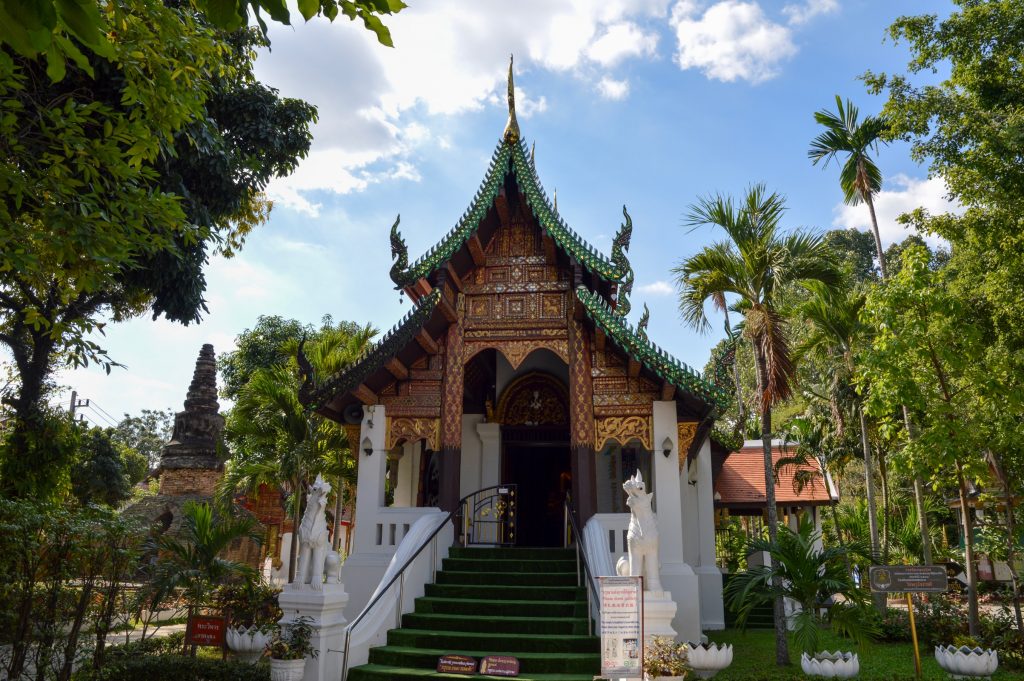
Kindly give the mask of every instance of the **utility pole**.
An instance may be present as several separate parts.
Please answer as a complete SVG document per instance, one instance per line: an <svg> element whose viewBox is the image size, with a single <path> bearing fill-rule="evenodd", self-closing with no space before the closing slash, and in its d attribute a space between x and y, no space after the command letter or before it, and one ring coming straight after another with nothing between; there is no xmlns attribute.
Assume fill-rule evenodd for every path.
<svg viewBox="0 0 1024 681"><path fill-rule="evenodd" d="M90 403L90 399L79 400L77 391L72 390L69 410L70 414L70 420L74 422L75 418L76 408L88 407Z"/></svg>

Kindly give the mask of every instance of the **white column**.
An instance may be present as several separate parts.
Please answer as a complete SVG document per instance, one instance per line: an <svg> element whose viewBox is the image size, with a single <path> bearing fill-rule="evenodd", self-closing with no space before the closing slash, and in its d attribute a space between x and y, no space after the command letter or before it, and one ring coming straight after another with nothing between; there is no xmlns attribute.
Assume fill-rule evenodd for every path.
<svg viewBox="0 0 1024 681"><path fill-rule="evenodd" d="M720 630L725 628L723 599L722 592L723 584L721 569L717 566L716 555L714 506L710 438L706 438L702 445L695 463L697 483L694 487L697 499L697 530L699 537L699 561L695 569L700 583L701 625L703 629Z"/></svg>
<svg viewBox="0 0 1024 681"><path fill-rule="evenodd" d="M500 463L500 424L494 423L477 423L476 429L481 445L480 489L501 484Z"/></svg>
<svg viewBox="0 0 1024 681"><path fill-rule="evenodd" d="M344 614L350 619L354 618L367 603L372 592L377 585L390 559L389 553L374 550L378 539L378 524L382 524L381 511L384 507L384 479L387 453L385 449L386 428L385 407L381 405L365 406L357 454L358 464L355 524L351 555L347 559L342 568L342 579L350 598Z"/></svg>
<svg viewBox="0 0 1024 681"><path fill-rule="evenodd" d="M397 459L398 472L393 507L406 507L415 506L415 477L419 469L413 465L419 462L414 460L413 452L418 444L406 442L402 445L401 452Z"/></svg>
<svg viewBox="0 0 1024 681"><path fill-rule="evenodd" d="M482 486L481 481L481 441L477 434L477 425L483 421L484 416L480 414L464 414L462 418L462 429L460 483L460 498L479 490Z"/></svg>
<svg viewBox="0 0 1024 681"><path fill-rule="evenodd" d="M654 501L657 508L657 517L661 566L661 578L664 589L670 593L677 606L672 625L681 641L699 641L701 635L699 591L698 579L692 568L686 561L686 553L682 542L684 522L682 495L678 465L678 438L676 422L676 406L674 401L661 401L653 403L653 443L654 451L652 455L655 482ZM668 457L664 456L664 443L667 438L672 447Z"/></svg>
<svg viewBox="0 0 1024 681"><path fill-rule="evenodd" d="M344 628L347 621L343 613L344 608L349 599L343 584L324 584L322 591L317 592L308 588L301 590L294 589L294 585L287 585L279 596L279 605L284 613L280 624L287 624L305 616L313 630L311 642L318 655L305 660L303 681L337 681L341 674L344 640Z"/></svg>

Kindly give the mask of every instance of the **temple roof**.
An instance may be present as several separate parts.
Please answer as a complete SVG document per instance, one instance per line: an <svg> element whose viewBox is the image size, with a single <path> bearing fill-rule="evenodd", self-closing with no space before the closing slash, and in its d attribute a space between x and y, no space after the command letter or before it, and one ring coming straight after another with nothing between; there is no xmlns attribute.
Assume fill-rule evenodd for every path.
<svg viewBox="0 0 1024 681"><path fill-rule="evenodd" d="M765 504L765 473L762 441L746 441L740 450L729 454L721 468L714 485L717 506L737 508L763 508ZM832 481L816 459L811 458L806 463L784 466L776 473L775 494L777 503L791 505L818 505L831 503L838 500ZM772 463L777 466L781 458L793 455L784 451L780 440L772 440ZM802 487L797 483L799 477L805 482Z"/></svg>
<svg viewBox="0 0 1024 681"><path fill-rule="evenodd" d="M645 331L641 328L634 330L623 317L617 314L602 297L581 286L576 289L576 297L582 303L588 317L612 339L626 354L669 383L706 401L724 410L729 404L730 397L727 392L702 377L700 373L681 362L648 339Z"/></svg>
<svg viewBox="0 0 1024 681"><path fill-rule="evenodd" d="M440 269L468 240L476 231L502 189L507 175L513 175L531 211L545 233L551 237L560 248L591 272L608 282L616 284L631 283L632 271L623 251L627 249L632 226L628 215L614 242L612 256L607 257L587 242L564 221L550 203L537 176L535 167L521 139L503 139L498 143L483 181L472 202L458 222L441 240L409 266L392 268L392 278L398 289L408 286Z"/></svg>

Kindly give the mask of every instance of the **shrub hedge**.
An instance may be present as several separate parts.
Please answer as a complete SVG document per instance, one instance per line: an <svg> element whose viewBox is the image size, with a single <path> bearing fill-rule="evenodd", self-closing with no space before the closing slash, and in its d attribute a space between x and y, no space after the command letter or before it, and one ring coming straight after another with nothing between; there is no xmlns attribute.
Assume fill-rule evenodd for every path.
<svg viewBox="0 0 1024 681"><path fill-rule="evenodd" d="M269 666L265 664L254 665L235 661L226 661L187 657L178 655L161 655L157 656L122 657L113 659L98 670L86 669L75 674L74 681L137 681L141 679L150 681L270 681Z"/></svg>

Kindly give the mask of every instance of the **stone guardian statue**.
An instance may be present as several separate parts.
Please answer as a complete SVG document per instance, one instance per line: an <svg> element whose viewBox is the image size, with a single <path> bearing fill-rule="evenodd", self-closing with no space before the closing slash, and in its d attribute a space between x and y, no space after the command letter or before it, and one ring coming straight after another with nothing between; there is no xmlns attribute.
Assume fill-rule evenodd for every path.
<svg viewBox="0 0 1024 681"><path fill-rule="evenodd" d="M626 557L621 558L616 566L618 574L622 576L644 576L644 591L662 592L659 570L659 540L656 522L651 506L653 493L647 493L641 473L638 471L622 485L627 495L627 504L632 512L627 531L628 562Z"/></svg>
<svg viewBox="0 0 1024 681"><path fill-rule="evenodd" d="M309 584L314 591L323 590L325 559L329 545L326 512L327 499L331 491L331 486L318 475L315 481L308 489L306 508L298 530L299 551L294 583L296 588L303 588L303 584Z"/></svg>

